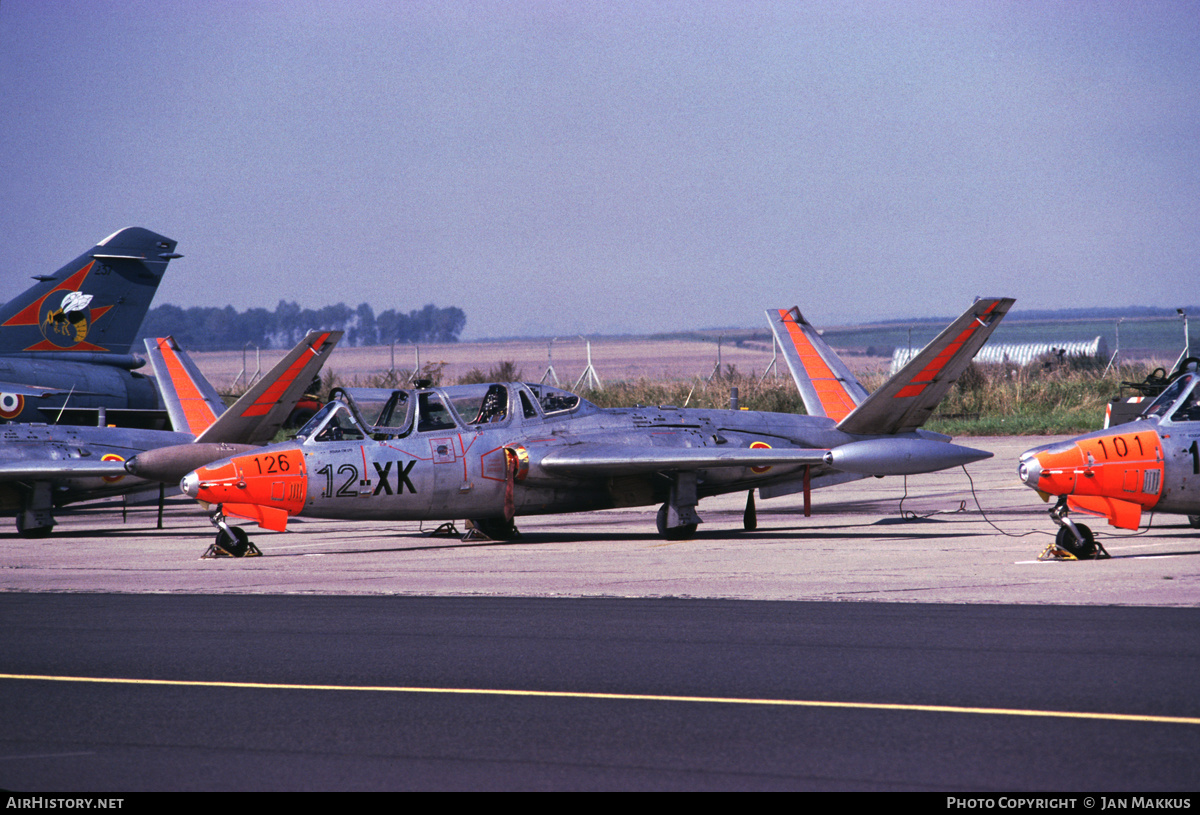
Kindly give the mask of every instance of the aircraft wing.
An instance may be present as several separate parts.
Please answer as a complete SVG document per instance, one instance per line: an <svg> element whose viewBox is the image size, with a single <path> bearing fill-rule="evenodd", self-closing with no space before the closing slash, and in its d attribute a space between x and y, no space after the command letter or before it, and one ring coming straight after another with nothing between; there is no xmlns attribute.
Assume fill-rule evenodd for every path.
<svg viewBox="0 0 1200 815"><path fill-rule="evenodd" d="M0 382L0 393L11 394L38 398L56 395L95 396L107 394L100 391L64 388L44 387L26 383Z"/></svg>
<svg viewBox="0 0 1200 815"><path fill-rule="evenodd" d="M0 393L39 398L54 395L64 395L71 392L67 389L44 387L23 383L5 382L0 382Z"/></svg>
<svg viewBox="0 0 1200 815"><path fill-rule="evenodd" d="M262 378L202 432L196 438L197 443L220 442L247 444L263 444L272 440L343 335L341 331L311 332Z"/></svg>
<svg viewBox="0 0 1200 815"><path fill-rule="evenodd" d="M807 413L840 421L867 398L867 391L811 324L802 315L797 306L789 310L772 308L766 312L772 330L799 390Z"/></svg>
<svg viewBox="0 0 1200 815"><path fill-rule="evenodd" d="M84 459L69 458L53 460L23 460L19 459L0 461L0 481L15 481L24 479L42 481L59 481L72 478L81 478L96 477L115 478L128 475L123 460L104 461L99 459Z"/></svg>
<svg viewBox="0 0 1200 815"><path fill-rule="evenodd" d="M1011 298L986 298L975 301L963 314L944 330L899 372L873 393L838 424L838 429L851 434L890 434L911 431L921 427L969 364L1015 301Z"/></svg>
<svg viewBox="0 0 1200 815"><path fill-rule="evenodd" d="M667 448L583 443L561 447L556 447L546 453L539 461L541 468L554 474L581 477L603 477L640 474L661 471L690 471L726 467L761 467L780 465L824 464L829 450L810 448L738 448L723 450L708 448Z"/></svg>
<svg viewBox="0 0 1200 815"><path fill-rule="evenodd" d="M551 448L537 462L542 469L555 474L581 477L630 475L658 471L687 471L727 467L757 467L799 465L821 465L840 472L874 476L919 474L950 468L992 457L993 453L927 438L904 437L900 438L873 438L847 443L831 449L815 448L668 448L584 443ZM535 455L531 449L531 463Z"/></svg>

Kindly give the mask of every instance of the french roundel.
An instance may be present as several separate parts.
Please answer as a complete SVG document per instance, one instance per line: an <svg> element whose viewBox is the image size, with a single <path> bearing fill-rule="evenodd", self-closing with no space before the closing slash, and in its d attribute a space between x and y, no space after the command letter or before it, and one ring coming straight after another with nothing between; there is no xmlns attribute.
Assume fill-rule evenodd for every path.
<svg viewBox="0 0 1200 815"><path fill-rule="evenodd" d="M0 419L11 420L19 416L23 411L25 402L23 395L17 394L4 393L0 395Z"/></svg>
<svg viewBox="0 0 1200 815"><path fill-rule="evenodd" d="M765 442L755 441L748 446L753 449L756 448L765 448L770 449L771 445ZM752 472L760 474L768 471L772 468L769 466L751 467Z"/></svg>
<svg viewBox="0 0 1200 815"><path fill-rule="evenodd" d="M102 455L101 460L104 461L125 461L124 457L112 453ZM114 476L104 476L103 481L110 483L115 483L119 481L123 478L123 475L118 475Z"/></svg>

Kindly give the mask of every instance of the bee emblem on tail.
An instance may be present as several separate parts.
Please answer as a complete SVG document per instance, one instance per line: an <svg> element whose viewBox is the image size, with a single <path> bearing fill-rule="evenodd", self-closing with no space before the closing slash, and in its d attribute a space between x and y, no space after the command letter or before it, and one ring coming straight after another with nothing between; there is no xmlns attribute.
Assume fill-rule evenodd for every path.
<svg viewBox="0 0 1200 815"><path fill-rule="evenodd" d="M89 314L88 307L94 297L73 290L65 295L58 309L52 309L47 312L41 326L45 337L57 345L74 345L86 340L89 328Z"/></svg>

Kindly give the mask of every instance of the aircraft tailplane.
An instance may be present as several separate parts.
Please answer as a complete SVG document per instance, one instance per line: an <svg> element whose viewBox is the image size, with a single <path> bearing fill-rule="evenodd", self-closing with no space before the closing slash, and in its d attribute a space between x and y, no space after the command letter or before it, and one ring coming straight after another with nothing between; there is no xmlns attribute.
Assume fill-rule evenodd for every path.
<svg viewBox="0 0 1200 815"><path fill-rule="evenodd" d="M838 429L851 434L892 434L916 430L923 425L1015 302L1013 298L983 298L975 302L921 351L915 358L838 423Z"/></svg>
<svg viewBox="0 0 1200 815"><path fill-rule="evenodd" d="M0 354L31 352L78 352L128 355L170 259L182 257L174 251L178 242L140 227L130 227L116 232L51 275L35 275L37 283L0 308Z"/></svg>
<svg viewBox="0 0 1200 815"><path fill-rule="evenodd" d="M804 319L797 306L789 310L772 308L766 312L772 330L799 390L808 415L826 417L840 421L867 398L867 391L812 325Z"/></svg>
<svg viewBox="0 0 1200 815"><path fill-rule="evenodd" d="M178 345L172 337L144 340L147 354L155 373L161 395L173 428L178 432L186 432L197 437L214 423L225 410L225 404L215 389L205 378L188 355Z"/></svg>
<svg viewBox="0 0 1200 815"><path fill-rule="evenodd" d="M245 444L263 444L272 440L343 335L341 331L311 332L261 379L245 393L209 427L197 436L196 443L223 442Z"/></svg>

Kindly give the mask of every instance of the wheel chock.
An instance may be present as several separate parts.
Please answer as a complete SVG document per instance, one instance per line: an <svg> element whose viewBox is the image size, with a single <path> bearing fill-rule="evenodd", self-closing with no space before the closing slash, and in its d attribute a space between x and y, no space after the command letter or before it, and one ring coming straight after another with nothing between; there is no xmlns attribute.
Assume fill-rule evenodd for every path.
<svg viewBox="0 0 1200 815"><path fill-rule="evenodd" d="M1079 558L1054 543L1050 543L1036 559L1043 562L1048 561L1069 560L1073 561Z"/></svg>
<svg viewBox="0 0 1200 815"><path fill-rule="evenodd" d="M250 557L262 556L262 552L258 548L253 542L247 542L247 548L244 554L239 556L232 553L215 543L211 544L200 559L225 558Z"/></svg>
<svg viewBox="0 0 1200 815"><path fill-rule="evenodd" d="M486 527L481 527L468 519L466 532L461 535L460 540L464 542L489 542L502 543L514 540L520 537L520 532L514 525L510 526L510 531L503 531L499 534L494 534L499 530L493 529L491 534Z"/></svg>
<svg viewBox="0 0 1200 815"><path fill-rule="evenodd" d="M1077 561L1082 559L1060 547L1055 543L1050 543L1037 558L1038 561ZM1083 558L1090 560L1109 559L1110 555L1099 541L1095 541L1096 549L1092 554Z"/></svg>

